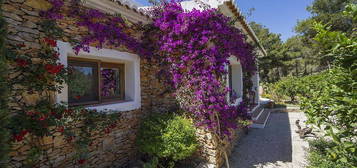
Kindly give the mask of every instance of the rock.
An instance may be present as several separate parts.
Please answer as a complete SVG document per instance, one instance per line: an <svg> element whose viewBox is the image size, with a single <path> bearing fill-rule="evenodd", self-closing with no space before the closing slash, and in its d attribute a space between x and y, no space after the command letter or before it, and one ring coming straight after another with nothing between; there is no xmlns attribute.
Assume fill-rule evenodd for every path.
<svg viewBox="0 0 357 168"><path fill-rule="evenodd" d="M36 11L31 11L24 8L21 8L22 11L29 15L34 16L39 16L39 13Z"/></svg>
<svg viewBox="0 0 357 168"><path fill-rule="evenodd" d="M41 47L42 46L38 43L34 42L25 42L25 44L28 48L33 49L40 49Z"/></svg>
<svg viewBox="0 0 357 168"><path fill-rule="evenodd" d="M33 34L25 33L26 32L22 32L18 33L18 35L19 36L23 39L29 42L34 42L35 40L35 38Z"/></svg>
<svg viewBox="0 0 357 168"><path fill-rule="evenodd" d="M17 21L23 21L23 19L19 16L14 13L3 12L3 16L10 18Z"/></svg>
<svg viewBox="0 0 357 168"><path fill-rule="evenodd" d="M40 31L39 33L39 30L35 29L33 29L21 26L19 26L18 25L17 30L21 32L25 32L34 34L39 35Z"/></svg>
<svg viewBox="0 0 357 168"><path fill-rule="evenodd" d="M11 0L11 2L20 3L22 3L26 0Z"/></svg>
<svg viewBox="0 0 357 168"><path fill-rule="evenodd" d="M23 16L24 19L28 21L35 22L33 23L37 23L42 19L40 17L30 16L27 15Z"/></svg>
<svg viewBox="0 0 357 168"><path fill-rule="evenodd" d="M54 139L54 147L56 147L54 148L59 147L65 144L66 143L63 137L61 136L56 136Z"/></svg>
<svg viewBox="0 0 357 168"><path fill-rule="evenodd" d="M25 9L29 11L33 11L35 9L31 7L24 4L22 4L20 8L23 9Z"/></svg>
<svg viewBox="0 0 357 168"><path fill-rule="evenodd" d="M24 156L20 155L20 156L13 157L12 159L16 161L22 161L26 159L28 157Z"/></svg>
<svg viewBox="0 0 357 168"><path fill-rule="evenodd" d="M37 94L28 94L25 92L24 91L23 96L24 102L28 105L34 105L40 100L40 96Z"/></svg>
<svg viewBox="0 0 357 168"><path fill-rule="evenodd" d="M51 8L52 6L48 1L44 0L28 0L25 2L25 6L26 5L35 9L42 10L46 11L47 10Z"/></svg>
<svg viewBox="0 0 357 168"><path fill-rule="evenodd" d="M25 42L25 40L20 37L16 35L7 35L7 38L11 40L23 42Z"/></svg>
<svg viewBox="0 0 357 168"><path fill-rule="evenodd" d="M21 15L26 14L22 11L18 10L18 8L15 8L15 7L8 4L4 4L2 7L3 11L9 12L19 15Z"/></svg>
<svg viewBox="0 0 357 168"><path fill-rule="evenodd" d="M5 20L9 25L9 26L14 25L19 25L22 23L17 21L16 21L10 18L4 18Z"/></svg>
<svg viewBox="0 0 357 168"><path fill-rule="evenodd" d="M29 28L36 28L37 26L35 23L28 21L25 22L21 25Z"/></svg>
<svg viewBox="0 0 357 168"><path fill-rule="evenodd" d="M24 145L26 146L22 146L19 150L18 148L18 152L23 153L31 149L31 147L27 145Z"/></svg>
<svg viewBox="0 0 357 168"><path fill-rule="evenodd" d="M46 145L54 143L53 142L53 137L51 136L47 136L43 137L43 143Z"/></svg>

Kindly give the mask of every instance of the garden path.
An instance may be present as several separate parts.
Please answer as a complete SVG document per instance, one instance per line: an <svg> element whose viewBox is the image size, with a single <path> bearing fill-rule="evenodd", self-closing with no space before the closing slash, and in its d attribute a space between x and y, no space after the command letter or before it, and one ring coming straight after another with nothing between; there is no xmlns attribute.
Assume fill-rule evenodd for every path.
<svg viewBox="0 0 357 168"><path fill-rule="evenodd" d="M272 110L270 118L265 128L263 129L250 129L249 134L238 141L232 153L230 160L230 167L233 168L303 168L306 164L305 155L306 157L306 149L308 149L308 143L298 137L300 136L295 132L297 129L295 122L299 118L301 122L307 120L303 112L281 112L277 110ZM306 126L301 123L302 127Z"/></svg>

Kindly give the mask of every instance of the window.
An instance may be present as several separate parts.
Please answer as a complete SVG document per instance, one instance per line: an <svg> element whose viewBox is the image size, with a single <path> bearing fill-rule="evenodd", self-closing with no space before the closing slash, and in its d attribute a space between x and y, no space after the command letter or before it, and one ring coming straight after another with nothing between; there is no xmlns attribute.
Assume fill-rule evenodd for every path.
<svg viewBox="0 0 357 168"><path fill-rule="evenodd" d="M117 64L102 62L98 60L83 59L73 58L69 58L68 65L69 69L68 90L68 103L73 106L78 105L91 105L105 103L110 102L114 102L123 101L124 99L125 81L124 64Z"/></svg>
<svg viewBox="0 0 357 168"><path fill-rule="evenodd" d="M75 69L74 73L80 77L76 78L72 76L71 79L61 85L63 88L61 92L56 93L55 98L57 103L62 104L69 104L70 106L85 105L87 109L94 109L101 112L120 112L134 110L141 108L141 104L140 65L140 58L138 55L126 52L117 51L117 50L104 48L99 50L94 47L90 47L90 52L81 52L78 54L74 53L73 47L69 42L57 41L59 53L60 62L71 69ZM102 89L101 84L106 82L110 83L111 79L117 80ZM108 70L109 75L103 78L101 72L105 70Z"/></svg>

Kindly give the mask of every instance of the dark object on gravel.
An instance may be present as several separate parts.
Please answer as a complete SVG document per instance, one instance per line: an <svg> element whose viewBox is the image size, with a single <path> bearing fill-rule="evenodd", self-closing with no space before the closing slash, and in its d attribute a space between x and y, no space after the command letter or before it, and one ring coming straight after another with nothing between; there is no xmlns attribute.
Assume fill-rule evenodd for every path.
<svg viewBox="0 0 357 168"><path fill-rule="evenodd" d="M312 132L312 128L306 127L302 129L300 125L300 120L296 120L296 121L295 123L298 128L299 129L295 132L298 133L300 138L303 139L309 135L315 136L316 135Z"/></svg>

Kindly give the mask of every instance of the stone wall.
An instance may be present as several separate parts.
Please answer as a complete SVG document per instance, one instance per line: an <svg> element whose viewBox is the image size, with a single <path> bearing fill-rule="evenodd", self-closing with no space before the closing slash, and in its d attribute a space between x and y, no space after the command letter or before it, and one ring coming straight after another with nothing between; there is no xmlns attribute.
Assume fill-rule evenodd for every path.
<svg viewBox="0 0 357 168"><path fill-rule="evenodd" d="M141 60L140 70L141 82L141 96L142 107L137 110L122 112L122 117L118 123L118 127L114 129L111 133L103 135L97 133L93 133L94 143L90 146L88 163L89 167L116 167L125 166L129 161L134 160L139 156L135 145L135 141L137 130L143 117L151 112L175 110L176 106L175 101L162 81L159 81L156 75L158 71L158 67L144 60ZM39 15L39 11L48 7L46 0L6 0L2 8L4 16L8 24L8 28L9 32L7 37L7 41L9 45L25 44L23 51L36 49L40 48L40 41L45 36L39 25L41 21L41 17ZM41 156L41 167L76 167L77 163L73 158L75 152L72 146L66 142L62 136L59 135L51 137L44 137L40 141L49 156ZM86 29L75 25L75 20L69 17L65 17L57 23L64 31L64 35L63 39L57 39L68 42L70 37L77 39L88 33ZM23 167L26 160L26 156L30 151L30 147L26 146L22 143L14 143L13 150L10 154L10 159L9 166L18 167ZM135 35L137 34L136 30L132 28L131 32ZM124 51L128 51L124 48L117 48L117 50ZM113 48L110 46L105 46L105 48ZM28 101L34 101L31 97ZM32 138L29 135L25 138ZM68 3L65 7L68 8Z"/></svg>
<svg viewBox="0 0 357 168"><path fill-rule="evenodd" d="M219 168L225 165L226 164L225 159L224 152L226 152L228 156L229 157L235 144L244 134L243 128L238 128L237 130L233 130L231 131L232 135L230 140L228 140L224 141L224 147L219 147L219 140L210 132L202 128L201 128L197 130L196 135L198 139L200 146L199 150L196 154L197 157L200 157L207 162L203 165L208 168Z"/></svg>

